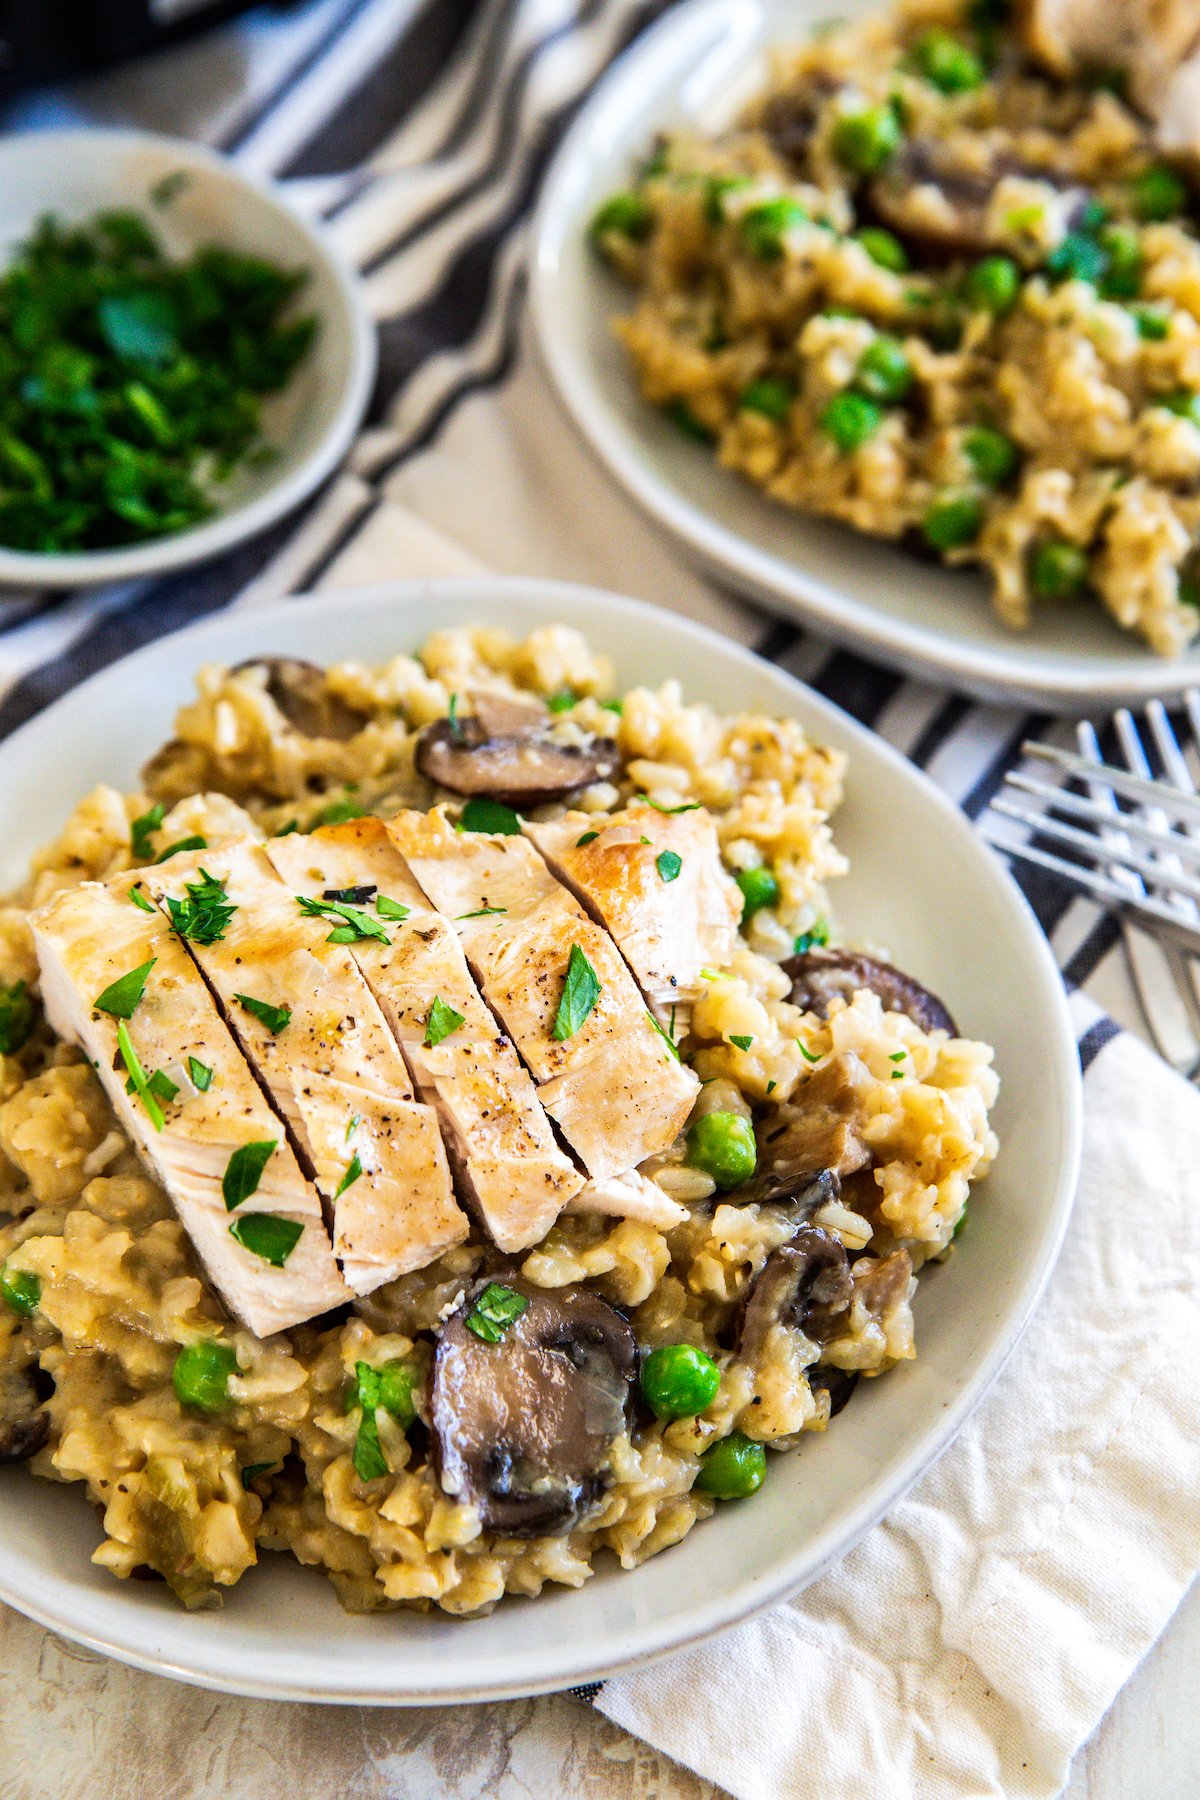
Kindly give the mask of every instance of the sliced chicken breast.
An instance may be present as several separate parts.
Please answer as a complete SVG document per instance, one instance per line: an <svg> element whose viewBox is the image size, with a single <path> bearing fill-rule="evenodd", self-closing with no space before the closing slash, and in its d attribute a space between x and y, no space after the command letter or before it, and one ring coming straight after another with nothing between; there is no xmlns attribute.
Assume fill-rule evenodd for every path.
<svg viewBox="0 0 1200 1800"><path fill-rule="evenodd" d="M703 988L701 969L726 967L732 958L743 905L741 892L722 866L715 824L705 810L666 815L647 805L637 805L604 820L573 812L548 823L525 822L524 829L553 872L612 935L661 1023L669 1027L675 1013L673 1037L682 1036L690 1007Z"/></svg>
<svg viewBox="0 0 1200 1800"><path fill-rule="evenodd" d="M336 1266L318 1195L299 1167L281 1125L262 1093L190 956L157 910L143 911L129 898L130 875L110 884L87 883L61 894L31 917L47 1016L56 1033L79 1044L97 1069L118 1119L167 1191L207 1273L231 1313L261 1338L319 1315L350 1299ZM127 1020L94 1005L112 984L149 964L144 987ZM118 1044L122 1022L141 1077L165 1076L149 1100L126 1091L131 1072ZM256 1185L231 1208L226 1197L248 1186L260 1161Z"/></svg>
<svg viewBox="0 0 1200 1800"><path fill-rule="evenodd" d="M206 875L221 883L229 916L219 937L192 932L186 943L255 1070L288 1126L323 1198L332 1211L334 1248L351 1289L361 1294L429 1262L468 1234L468 1220L455 1202L447 1160L433 1110L415 1098L406 1065L372 994L346 944L327 940L346 925L339 917L307 916L257 843L243 841L178 857L142 876L160 905L186 903Z"/></svg>
<svg viewBox="0 0 1200 1800"><path fill-rule="evenodd" d="M429 813L403 812L387 826L414 877L436 908L455 924L479 988L528 1065L542 1103L594 1180L623 1173L672 1143L689 1111L700 1083L682 1064L651 1016L611 937L590 919L524 836L457 831L441 808ZM572 963L576 969L573 994L565 992Z"/></svg>
<svg viewBox="0 0 1200 1800"><path fill-rule="evenodd" d="M500 1249L511 1254L540 1242L563 1207L583 1186L583 1176L559 1147L532 1080L477 991L454 927L430 909L380 820L368 817L304 836L277 838L265 846L272 863L292 893L357 902L371 913L379 895L408 909L405 920L387 924L388 942L362 937L348 946L399 1043L421 1098L436 1108L460 1192Z"/></svg>

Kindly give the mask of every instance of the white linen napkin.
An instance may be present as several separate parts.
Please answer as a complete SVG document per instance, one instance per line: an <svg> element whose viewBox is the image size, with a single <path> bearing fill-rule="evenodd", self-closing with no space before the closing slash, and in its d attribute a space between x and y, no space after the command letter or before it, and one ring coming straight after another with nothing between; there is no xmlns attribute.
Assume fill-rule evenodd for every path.
<svg viewBox="0 0 1200 1800"><path fill-rule="evenodd" d="M1086 1070L1084 1171L1065 1251L1030 1329L983 1406L929 1475L831 1572L790 1602L696 1650L604 1683L587 1696L609 1719L744 1800L1051 1800L1064 1786L1072 1758L1164 1627L1200 1566L1200 1436L1194 1419L1193 1370L1200 1365L1200 1097L1134 1037L1119 1032L1083 994L1072 1000ZM547 492L578 493L603 480L535 400L533 432L512 428L523 412L493 398L462 410L455 428L460 454L435 453L407 467L396 497L373 509L321 585L478 571L490 549L503 566L609 583L658 598L748 641L762 624L682 567L605 484L593 504L547 506ZM462 493L488 494L487 504L462 509Z"/></svg>

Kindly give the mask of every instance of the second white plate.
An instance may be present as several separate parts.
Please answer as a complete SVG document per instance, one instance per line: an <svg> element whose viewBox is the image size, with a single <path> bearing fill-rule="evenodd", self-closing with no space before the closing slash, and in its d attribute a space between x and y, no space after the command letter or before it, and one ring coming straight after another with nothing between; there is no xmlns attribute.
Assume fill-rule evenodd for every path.
<svg viewBox="0 0 1200 1800"><path fill-rule="evenodd" d="M995 619L983 579L926 565L894 547L776 506L738 477L717 467L707 447L689 442L641 400L609 321L629 304L629 291L601 270L586 241L586 223L604 194L625 184L659 128L684 124L711 130L728 122L765 76L769 47L799 40L823 18L827 0L691 0L670 12L612 67L564 141L548 178L535 227L532 298L539 343L552 378L579 429L629 495L707 569L783 614L872 657L983 697L1080 712L1175 693L1200 681L1200 649L1174 662L1158 658L1112 624L1097 606L1085 602L1043 611L1028 634L1013 634ZM878 0L851 0L838 11L861 13Z"/></svg>

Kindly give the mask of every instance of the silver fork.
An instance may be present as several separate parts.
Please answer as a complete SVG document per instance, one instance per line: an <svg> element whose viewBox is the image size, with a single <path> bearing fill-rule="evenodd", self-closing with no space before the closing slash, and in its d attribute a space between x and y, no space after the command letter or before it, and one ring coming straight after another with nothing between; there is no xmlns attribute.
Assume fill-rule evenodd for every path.
<svg viewBox="0 0 1200 1800"><path fill-rule="evenodd" d="M1019 769L1009 772L1004 791L981 823L984 834L1001 851L1055 873L1117 914L1133 986L1148 1032L1160 1053L1190 1079L1200 1078L1200 998L1195 981L1200 943L1200 795L1163 703L1154 700L1147 705L1144 726L1162 765L1163 778L1155 778L1134 718L1123 708L1112 721L1125 767L1104 764L1094 729L1086 721L1077 728L1078 752L1036 743L1023 745L1023 752L1057 780ZM1184 698L1193 737L1200 743L1200 692L1192 690Z"/></svg>

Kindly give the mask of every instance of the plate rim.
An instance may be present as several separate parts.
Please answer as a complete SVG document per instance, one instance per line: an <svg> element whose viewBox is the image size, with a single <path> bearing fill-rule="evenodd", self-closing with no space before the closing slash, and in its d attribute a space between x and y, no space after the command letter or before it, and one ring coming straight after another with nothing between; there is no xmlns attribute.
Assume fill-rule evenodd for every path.
<svg viewBox="0 0 1200 1800"><path fill-rule="evenodd" d="M369 406L378 370L378 336L359 278L322 220L306 215L280 184L243 167L214 147L161 132L125 127L66 125L0 136L0 164L10 156L36 155L43 146L80 143L82 154L97 141L133 152L146 147L178 158L181 168L215 170L286 217L303 237L314 261L319 260L332 280L346 317L337 326L347 342L348 370L329 427L304 460L260 494L182 532L112 549L42 554L0 547L0 586L52 590L93 587L169 574L208 560L261 535L301 506L338 468L351 450Z"/></svg>
<svg viewBox="0 0 1200 1800"><path fill-rule="evenodd" d="M532 220L529 257L532 334L543 367L575 431L627 497L709 575L730 582L740 593L840 644L918 678L936 681L983 700L1072 713L1177 693L1200 684L1200 640L1178 659L1160 658L1130 637L1128 651L1090 660L1062 651L1063 667L1040 667L1037 650L1012 663L1004 644L978 644L874 608L869 599L832 585L724 524L684 495L641 454L612 416L595 375L558 326L561 296L558 283L568 236L582 225L573 190L583 186L588 146L600 118L661 63L680 62L691 35L700 43L707 33L731 40L747 34L742 18L767 14L764 0L682 0L617 57L590 94L555 151Z"/></svg>
<svg viewBox="0 0 1200 1800"><path fill-rule="evenodd" d="M34 1591L45 1583L29 1574L20 1582L19 1559L0 1540L0 1599L54 1632L127 1664L212 1690L250 1697L361 1705L445 1705L522 1697L602 1681L697 1646L802 1590L833 1566L891 1509L951 1444L990 1390L1028 1326L1059 1256L1075 1197L1082 1146L1083 1105L1076 1039L1058 966L1024 896L954 802L892 746L791 675L705 625L665 609L589 586L548 579L484 575L381 583L300 596L249 609L219 611L121 657L73 688L0 743L0 779L13 755L52 737L57 713L101 694L111 672L177 658L184 645L197 647L196 668L206 660L205 647L245 620L257 631L286 640L287 624L301 605L309 615L325 615L344 634L355 609L411 607L431 619L439 599L502 611L506 595L524 600L584 630L598 607L635 627L648 618L783 688L793 692L801 719L818 727L823 720L913 783L996 885L1045 977L1046 1033L1041 1039L1066 1102L1062 1157L1044 1215L1052 1221L1038 1256L1011 1302L1002 1334L970 1381L945 1403L932 1425L882 1482L872 1482L873 1499L821 1533L822 1552L781 1557L769 1576L743 1581L724 1599L698 1603L663 1631L656 1623L627 1628L625 1648L604 1657L581 1656L574 1667L522 1675L518 1680L485 1679L427 1686L327 1682L322 1687L287 1674L235 1673L148 1650L130 1639L136 1627L114 1608L117 1625L109 1631L73 1620L65 1581L60 1605ZM154 1614L147 1609L140 1636L154 1637ZM451 1621L449 1629L468 1630L470 1621Z"/></svg>

